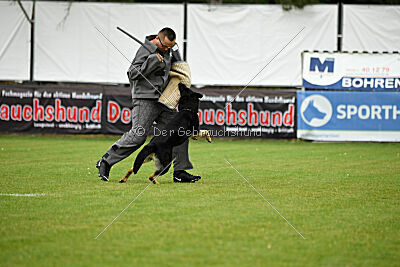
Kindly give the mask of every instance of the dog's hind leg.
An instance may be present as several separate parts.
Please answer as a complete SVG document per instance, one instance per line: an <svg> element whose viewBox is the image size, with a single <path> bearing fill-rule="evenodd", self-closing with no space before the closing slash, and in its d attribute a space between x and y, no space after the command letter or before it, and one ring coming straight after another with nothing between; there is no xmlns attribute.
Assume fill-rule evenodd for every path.
<svg viewBox="0 0 400 267"><path fill-rule="evenodd" d="M149 176L149 180L153 182L155 184L159 184L156 180L157 176L159 176L163 167L159 159L155 153L153 157L154 165L155 169L156 169L154 173Z"/></svg>
<svg viewBox="0 0 400 267"><path fill-rule="evenodd" d="M152 182L154 183L152 184L159 184L156 179L156 178L159 174L160 173L159 171L155 171L154 173L149 176L149 180Z"/></svg>
<svg viewBox="0 0 400 267"><path fill-rule="evenodd" d="M172 164L172 147L168 148L165 148L157 154L157 157L159 161L158 168L156 164L156 170L158 170L160 176L166 174L170 168Z"/></svg>
<svg viewBox="0 0 400 267"><path fill-rule="evenodd" d="M123 178L118 182L123 183L127 182L127 180L129 177L133 172L133 168L129 169L129 170Z"/></svg>

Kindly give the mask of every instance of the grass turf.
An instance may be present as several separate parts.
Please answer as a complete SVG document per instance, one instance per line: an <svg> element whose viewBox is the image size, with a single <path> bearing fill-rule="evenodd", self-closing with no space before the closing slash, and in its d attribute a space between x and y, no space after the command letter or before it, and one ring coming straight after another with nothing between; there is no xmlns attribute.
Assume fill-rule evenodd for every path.
<svg viewBox="0 0 400 267"><path fill-rule="evenodd" d="M203 179L194 184L177 184L172 182L172 171L159 178L161 185L151 185L98 239L94 239L112 219L120 213L148 184L147 176L153 171L152 163L143 165L138 175L130 178L125 185L117 182L130 167L136 154L114 166L108 184L99 180L94 163L118 137L100 136L40 136L0 135L0 194L12 194L45 193L45 196L27 197L0 195L0 265L76 265L80 266L97 265L240 265L244 266L265 265L377 265L386 266L397 265L400 260L400 209L399 205L400 187L400 144L354 143L315 143L296 141L272 141L216 140L211 144L201 141L191 141L190 148L191 159L195 166L193 173L202 175ZM226 158L307 238L302 239L227 163Z"/></svg>

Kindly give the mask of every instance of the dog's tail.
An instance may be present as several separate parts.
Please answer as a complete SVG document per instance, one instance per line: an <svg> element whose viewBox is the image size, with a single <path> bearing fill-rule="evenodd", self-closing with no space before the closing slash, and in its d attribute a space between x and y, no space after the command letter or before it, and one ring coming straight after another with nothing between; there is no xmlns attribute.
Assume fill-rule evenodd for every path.
<svg viewBox="0 0 400 267"><path fill-rule="evenodd" d="M156 151L156 147L150 144L148 144L143 148L137 156L134 163L133 168L134 175L135 173L136 175L138 171L142 165L147 156Z"/></svg>

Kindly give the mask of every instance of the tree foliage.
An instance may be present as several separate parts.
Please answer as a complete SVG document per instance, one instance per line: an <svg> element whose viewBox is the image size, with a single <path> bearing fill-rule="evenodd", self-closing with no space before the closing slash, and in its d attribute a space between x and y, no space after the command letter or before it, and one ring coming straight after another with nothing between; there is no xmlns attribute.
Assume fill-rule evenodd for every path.
<svg viewBox="0 0 400 267"><path fill-rule="evenodd" d="M188 0L187 3L195 3L218 4L281 4L284 10L289 10L293 8L293 7L301 9L307 5L318 4L335 4L339 3L348 4L373 4L398 5L400 4L400 0L343 0L339 1L331 0ZM165 1L159 0L79 0L81 2L116 2L155 3L184 3L184 0L169 0ZM77 0L69 0L70 2L74 2L79 1ZM57 1L66 1L64 0L54 0Z"/></svg>

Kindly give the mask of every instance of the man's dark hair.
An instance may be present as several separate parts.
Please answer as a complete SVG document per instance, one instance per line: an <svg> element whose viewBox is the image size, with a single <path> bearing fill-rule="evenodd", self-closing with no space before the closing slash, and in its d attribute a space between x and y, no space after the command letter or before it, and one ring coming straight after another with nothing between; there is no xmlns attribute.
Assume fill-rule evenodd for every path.
<svg viewBox="0 0 400 267"><path fill-rule="evenodd" d="M170 41L174 41L176 39L176 35L174 31L170 28L166 27L161 30L160 30L159 34L162 36L167 36L167 37Z"/></svg>

